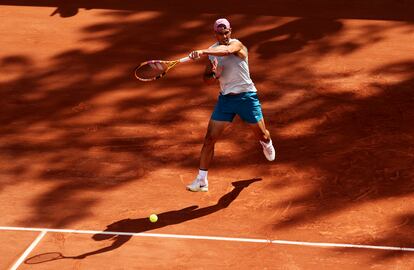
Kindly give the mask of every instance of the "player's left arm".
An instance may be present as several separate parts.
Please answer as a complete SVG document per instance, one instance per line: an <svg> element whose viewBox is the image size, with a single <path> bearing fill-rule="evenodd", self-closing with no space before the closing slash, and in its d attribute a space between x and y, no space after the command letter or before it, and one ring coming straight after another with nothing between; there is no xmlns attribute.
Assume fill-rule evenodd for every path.
<svg viewBox="0 0 414 270"><path fill-rule="evenodd" d="M207 60L204 73L203 75L203 79L205 83L210 85L215 83L217 78L215 72L215 67L213 64L213 62L208 59Z"/></svg>

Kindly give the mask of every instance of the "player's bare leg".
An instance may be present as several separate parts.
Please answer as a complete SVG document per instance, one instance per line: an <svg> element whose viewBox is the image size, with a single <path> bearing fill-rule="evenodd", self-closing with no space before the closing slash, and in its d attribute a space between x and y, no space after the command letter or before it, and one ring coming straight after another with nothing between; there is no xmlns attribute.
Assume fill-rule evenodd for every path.
<svg viewBox="0 0 414 270"><path fill-rule="evenodd" d="M215 145L217 141L225 129L229 126L229 122L222 121L210 120L207 131L205 137L203 146L201 151L200 160L200 169L204 170L208 170L212 159L214 155L214 151Z"/></svg>
<svg viewBox="0 0 414 270"><path fill-rule="evenodd" d="M270 133L266 128L265 123L263 117L260 121L255 124L250 124L251 127L256 137L259 141L263 149L263 152L265 156L269 161L273 161L275 158L275 150L273 146L271 138Z"/></svg>
<svg viewBox="0 0 414 270"><path fill-rule="evenodd" d="M229 126L230 122L211 120L210 119L200 156L200 162L199 173L196 179L191 184L187 186L187 189L191 191L208 191L208 182L207 175L209 167L214 155L214 151L215 145L217 141L220 137L224 130Z"/></svg>

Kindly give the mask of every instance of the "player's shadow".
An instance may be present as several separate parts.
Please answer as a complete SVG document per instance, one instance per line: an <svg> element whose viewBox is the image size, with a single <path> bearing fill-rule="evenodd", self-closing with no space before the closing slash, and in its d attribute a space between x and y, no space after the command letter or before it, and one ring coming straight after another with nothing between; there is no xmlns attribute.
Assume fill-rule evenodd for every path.
<svg viewBox="0 0 414 270"><path fill-rule="evenodd" d="M66 1L60 0L61 1L56 1L57 6L50 16L53 16L57 14L61 17L64 18L72 17L78 14L79 10L79 4L75 3L71 3L70 1ZM88 10L91 9L89 6L83 7Z"/></svg>
<svg viewBox="0 0 414 270"><path fill-rule="evenodd" d="M148 218L126 219L121 220L108 225L104 232L109 234L102 233L93 235L93 240L98 241L112 239L113 241L111 245L100 249L82 254L72 258L77 259L81 259L98 254L111 251L120 247L133 237L129 233L138 233L160 228L184 222L211 214L228 207L238 196L244 188L255 182L263 180L260 178L253 178L255 179L237 181L232 183L234 187L231 191L220 198L216 204L206 207L200 208L196 205L191 206L178 210L170 211L158 214L158 221L155 223L151 223ZM123 233L127 233L129 234L116 234L118 232Z"/></svg>

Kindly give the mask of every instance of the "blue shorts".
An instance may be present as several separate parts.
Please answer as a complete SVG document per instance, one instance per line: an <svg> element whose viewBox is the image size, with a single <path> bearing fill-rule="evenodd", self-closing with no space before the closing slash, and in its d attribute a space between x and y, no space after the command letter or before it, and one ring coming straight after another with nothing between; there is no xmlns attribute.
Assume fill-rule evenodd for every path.
<svg viewBox="0 0 414 270"><path fill-rule="evenodd" d="M240 94L232 95L224 95L220 94L216 105L211 117L212 120L221 121L232 122L235 116L238 115L244 121L248 123L254 124L260 121L263 117L262 112L261 105L256 92L245 92Z"/></svg>

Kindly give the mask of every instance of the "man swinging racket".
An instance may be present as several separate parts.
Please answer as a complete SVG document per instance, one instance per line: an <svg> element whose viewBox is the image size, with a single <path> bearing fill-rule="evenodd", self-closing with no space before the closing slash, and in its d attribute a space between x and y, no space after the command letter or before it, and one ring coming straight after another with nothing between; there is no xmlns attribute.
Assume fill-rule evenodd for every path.
<svg viewBox="0 0 414 270"><path fill-rule="evenodd" d="M190 53L189 58L196 59L207 55L209 59L203 77L205 82L209 84L219 80L221 90L214 110L211 116L201 152L199 172L195 180L187 186L188 190L196 192L200 191L204 192L208 191L208 180L207 176L209 167L213 157L215 144L218 139L225 129L232 121L237 114L238 116L250 125L262 147L265 157L270 161L275 160L275 152L269 131L266 129L259 100L257 94L257 90L250 77L248 63L248 54L247 49L239 40L231 38L231 29L229 21L225 17L215 21L214 28L215 35L217 42L207 49L200 50L196 50Z"/></svg>

